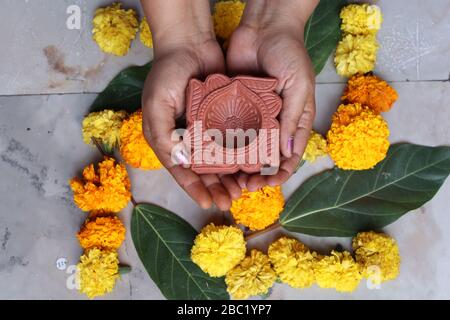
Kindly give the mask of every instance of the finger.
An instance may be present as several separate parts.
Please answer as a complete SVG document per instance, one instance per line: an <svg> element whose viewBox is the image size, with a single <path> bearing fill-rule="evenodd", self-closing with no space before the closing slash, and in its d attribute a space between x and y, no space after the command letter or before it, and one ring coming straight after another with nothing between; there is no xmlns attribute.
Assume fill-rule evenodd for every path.
<svg viewBox="0 0 450 320"><path fill-rule="evenodd" d="M208 190L211 196L213 201L221 211L227 211L231 206L231 198L229 194L220 181L217 175L209 174L204 175L200 175L200 178L204 185Z"/></svg>
<svg viewBox="0 0 450 320"><path fill-rule="evenodd" d="M143 131L145 138L156 154L158 158L165 167L168 168L172 167L178 164L172 160L172 152L177 144L181 146L180 142L174 141L171 139L175 129L175 108L169 105L160 105L164 110L164 112L152 106L154 102L150 102L144 105L143 124Z"/></svg>
<svg viewBox="0 0 450 320"><path fill-rule="evenodd" d="M220 178L222 184L226 189L233 200L239 199L242 193L242 190L238 183L233 175L221 175Z"/></svg>
<svg viewBox="0 0 450 320"><path fill-rule="evenodd" d="M204 209L210 208L212 204L212 198L207 188L202 181L199 176L189 169L186 169L180 166L172 166L174 167L168 168L168 170L181 187L185 190L186 193Z"/></svg>
<svg viewBox="0 0 450 320"><path fill-rule="evenodd" d="M283 106L280 115L280 148L282 155L288 158L291 157L293 151L295 134L302 114L305 107L306 101L306 97L298 92L298 90L295 94L291 94L292 90L289 89L282 92L283 100Z"/></svg>
<svg viewBox="0 0 450 320"><path fill-rule="evenodd" d="M248 174L247 174L243 172L240 172L235 175L236 179L237 182L241 189L245 189L247 188Z"/></svg>
<svg viewBox="0 0 450 320"><path fill-rule="evenodd" d="M281 162L280 169L276 175L266 177L269 185L273 186L280 185L288 180L290 176L294 173L299 164L302 159L303 154L308 142L311 132L312 128L312 124L315 114L315 106L313 102L307 105L299 123L299 127L298 127L294 137L294 141L293 152L290 158L286 158Z"/></svg>
<svg viewBox="0 0 450 320"><path fill-rule="evenodd" d="M247 183L247 187L250 192L254 192L258 190L267 185L266 177L259 174L255 174L250 176Z"/></svg>
<svg viewBox="0 0 450 320"><path fill-rule="evenodd" d="M294 139L293 153L298 155L302 157L309 140L311 134L313 122L315 117L315 101L310 101L306 106L302 115L297 129L295 134Z"/></svg>
<svg viewBox="0 0 450 320"><path fill-rule="evenodd" d="M315 111L314 79L306 81L302 81L298 79L293 79L287 81L281 95L283 98L283 107L280 113L280 148L281 152L285 157L289 158L294 150L294 142L297 129L301 124L302 118L305 119L303 114L308 104L313 106L312 110ZM311 124L314 119L314 114L312 114L312 119L310 116L306 118L311 120Z"/></svg>
<svg viewBox="0 0 450 320"><path fill-rule="evenodd" d="M287 181L294 172L297 167L298 163L301 161L301 157L297 154L293 154L290 158L284 158L281 162L281 164L278 172L276 175L268 176L267 176L266 180L268 185L273 186L278 186L282 184Z"/></svg>

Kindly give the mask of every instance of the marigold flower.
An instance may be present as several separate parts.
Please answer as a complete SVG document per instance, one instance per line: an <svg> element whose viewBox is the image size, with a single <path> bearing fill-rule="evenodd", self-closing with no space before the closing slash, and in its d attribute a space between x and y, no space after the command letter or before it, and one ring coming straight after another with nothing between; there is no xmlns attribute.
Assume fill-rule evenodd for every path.
<svg viewBox="0 0 450 320"><path fill-rule="evenodd" d="M248 190L244 189L240 198L233 201L230 210L236 222L248 227L252 230L261 230L274 223L278 219L280 214L283 209L285 201L280 186L273 187L269 186L266 186L255 192L249 192Z"/></svg>
<svg viewBox="0 0 450 320"><path fill-rule="evenodd" d="M74 193L74 201L80 209L87 212L91 211L110 212L118 212L123 209L127 205L131 198L130 187L130 181L125 166L121 164L116 164L114 159L105 157L104 161L99 163L97 172L92 164L84 169L82 179L75 177L70 181L70 185Z"/></svg>
<svg viewBox="0 0 450 320"><path fill-rule="evenodd" d="M127 117L127 113L124 111L120 111L116 112L111 110L105 110L100 112L94 112L85 117L82 124L82 129L83 139L86 144L92 144L92 139L95 138L105 145L109 150L119 145L120 130L123 120Z"/></svg>
<svg viewBox="0 0 450 320"><path fill-rule="evenodd" d="M376 164L384 159L389 147L389 132L388 125L382 117L369 108L357 104L341 105L333 116L331 127L327 135L328 147L328 151L336 166L345 170L364 170L373 168Z"/></svg>
<svg viewBox="0 0 450 320"><path fill-rule="evenodd" d="M395 240L386 234L371 231L369 232L360 232L353 240L352 245L355 252L356 261L362 268L364 277L369 278L375 285L385 281L394 279L399 275L400 269L400 257L398 245Z"/></svg>
<svg viewBox="0 0 450 320"><path fill-rule="evenodd" d="M110 53L119 56L123 56L127 54L132 41L135 37L138 30L139 25L136 13L135 11L131 9L127 10L121 9L121 3L115 3L108 7L97 9L93 20L93 38L104 53Z"/></svg>
<svg viewBox="0 0 450 320"><path fill-rule="evenodd" d="M338 252L333 250L330 256L323 256L315 263L314 269L316 280L319 287L324 288L333 288L340 292L352 292L357 288L362 278L359 265L354 260L350 253L346 251L342 252Z"/></svg>
<svg viewBox="0 0 450 320"><path fill-rule="evenodd" d="M78 265L78 272L77 277L80 287L80 292L85 293L90 299L104 295L112 291L119 276L118 256L116 252L110 251L105 251L95 248L86 251L84 255L80 257L80 262Z"/></svg>
<svg viewBox="0 0 450 320"><path fill-rule="evenodd" d="M98 217L87 220L77 235L82 248L89 249L96 247L102 249L111 250L118 249L121 245L125 238L125 234L126 230L123 224L119 218L115 216L107 216L105 217Z"/></svg>
<svg viewBox="0 0 450 320"><path fill-rule="evenodd" d="M150 48L153 48L153 40L151 31L148 23L146 19L144 19L146 18L142 19L140 26L140 41L146 46Z"/></svg>
<svg viewBox="0 0 450 320"><path fill-rule="evenodd" d="M240 23L245 7L245 3L238 0L232 1L222 1L216 2L213 15L214 28L216 36L220 38L225 41L225 47L227 43L235 29L237 28Z"/></svg>
<svg viewBox="0 0 450 320"><path fill-rule="evenodd" d="M313 131L312 131L303 155L303 160L310 162L315 162L317 158L327 155L327 143L325 138L320 134Z"/></svg>
<svg viewBox="0 0 450 320"><path fill-rule="evenodd" d="M271 244L268 251L268 255L276 273L282 282L286 283L295 288L306 288L311 286L315 282L314 269L314 265L318 256L316 252L312 252L303 244L297 240L292 238L282 237Z"/></svg>
<svg viewBox="0 0 450 320"><path fill-rule="evenodd" d="M238 264L245 258L246 250L246 245L243 233L240 229L232 226L216 226L213 224L209 224L202 229L200 234L195 238L194 245L191 250L191 260L195 263L205 272L214 277L220 277L224 275Z"/></svg>
<svg viewBox="0 0 450 320"><path fill-rule="evenodd" d="M378 48L378 44L375 35L369 35L365 36L348 34L340 41L337 47L334 61L335 63L338 74L345 77L350 77L358 73L366 73L372 71L375 65Z"/></svg>
<svg viewBox="0 0 450 320"><path fill-rule="evenodd" d="M162 165L154 152L149 145L144 136L142 126L143 118L142 111L137 111L124 121L120 131L120 137L121 143L120 148L120 152L125 162L133 167L148 170L153 170L160 169Z"/></svg>
<svg viewBox="0 0 450 320"><path fill-rule="evenodd" d="M341 28L343 32L355 35L359 34L364 35L371 34L375 34L381 28L381 24L383 20L380 8L376 5L362 4L351 4L346 6L341 10L340 15L342 22Z"/></svg>
<svg viewBox="0 0 450 320"><path fill-rule="evenodd" d="M229 292L233 299L246 299L252 296L267 294L269 289L272 287L276 279L275 271L272 268L268 256L257 250L251 250L250 256L246 257L242 262L226 274L225 281L227 285L227 291Z"/></svg>
<svg viewBox="0 0 450 320"><path fill-rule="evenodd" d="M389 111L398 97L396 90L391 87L388 83L373 75L355 75L350 79L341 100L347 103L359 103L362 105L367 106L378 113Z"/></svg>

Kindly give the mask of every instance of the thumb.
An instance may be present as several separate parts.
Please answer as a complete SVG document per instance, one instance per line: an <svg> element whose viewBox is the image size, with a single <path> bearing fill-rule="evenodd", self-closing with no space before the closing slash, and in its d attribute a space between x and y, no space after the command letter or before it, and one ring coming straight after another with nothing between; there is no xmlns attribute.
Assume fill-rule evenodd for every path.
<svg viewBox="0 0 450 320"><path fill-rule="evenodd" d="M282 154L289 159L294 153L301 156L302 151L302 144L304 144L303 133L305 131L308 138L312 127L312 123L315 116L315 108L314 89L306 87L293 86L283 90L281 94L283 99L283 106L280 115L280 149Z"/></svg>

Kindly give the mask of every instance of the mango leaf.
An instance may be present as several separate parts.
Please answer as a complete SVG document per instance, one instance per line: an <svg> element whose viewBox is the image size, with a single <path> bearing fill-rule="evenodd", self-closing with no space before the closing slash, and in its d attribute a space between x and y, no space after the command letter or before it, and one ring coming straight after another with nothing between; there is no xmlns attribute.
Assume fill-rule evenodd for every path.
<svg viewBox="0 0 450 320"><path fill-rule="evenodd" d="M304 36L305 45L311 59L316 74L319 74L322 70L326 62L336 47L341 35L340 28L341 21L339 16L341 8L346 4L346 0L321 0L307 23L305 27Z"/></svg>
<svg viewBox="0 0 450 320"><path fill-rule="evenodd" d="M195 264L191 261L190 251L197 233L195 229L187 222L173 213L155 205L141 204L134 208L131 223L132 238L137 252L149 275L167 299L173 299L182 300L229 299L223 278L212 278L205 273Z"/></svg>
<svg viewBox="0 0 450 320"><path fill-rule="evenodd" d="M393 222L409 211L420 207L431 199L435 195L450 173L450 147L431 147L408 144L396 144L391 147L385 160L379 163L374 169L365 171L345 171L337 169L326 171L309 179L297 189L288 201L280 219L280 223L286 230L318 236L354 236L358 231L379 229Z"/></svg>
<svg viewBox="0 0 450 320"><path fill-rule="evenodd" d="M111 81L103 92L99 94L95 101L93 103L90 108L90 112L94 112L101 111L105 109L117 110L125 110L130 113L131 113L141 108L141 98L144 85L148 73L151 69L152 61L142 66L133 66L126 69L121 72Z"/></svg>

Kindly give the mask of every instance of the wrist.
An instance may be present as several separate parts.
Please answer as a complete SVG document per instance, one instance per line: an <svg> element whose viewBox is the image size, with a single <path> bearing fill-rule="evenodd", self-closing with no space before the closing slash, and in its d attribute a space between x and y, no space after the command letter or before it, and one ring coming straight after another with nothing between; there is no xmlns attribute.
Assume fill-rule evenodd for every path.
<svg viewBox="0 0 450 320"><path fill-rule="evenodd" d="M198 0L194 1L184 0L142 0L142 5L146 14L152 33L155 55L172 50L182 48L194 48L215 39L210 13L209 0Z"/></svg>
<svg viewBox="0 0 450 320"><path fill-rule="evenodd" d="M251 29L258 33L262 33L274 31L294 32L300 35L302 39L305 25L313 12L319 1L320 0L248 0L246 9L241 22L241 26Z"/></svg>
<svg viewBox="0 0 450 320"><path fill-rule="evenodd" d="M156 57L175 50L185 49L189 49L190 51L194 51L204 45L212 41L216 41L214 34L209 31L202 30L194 28L187 28L184 23L185 28L180 29L176 27L172 28L168 28L156 33L153 37L154 49L154 56Z"/></svg>

